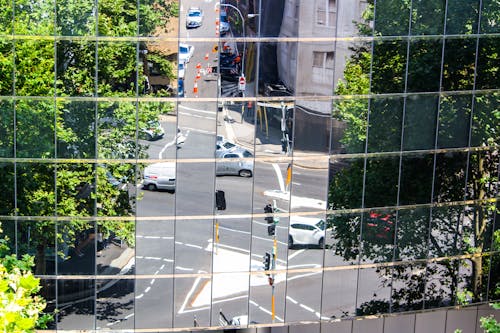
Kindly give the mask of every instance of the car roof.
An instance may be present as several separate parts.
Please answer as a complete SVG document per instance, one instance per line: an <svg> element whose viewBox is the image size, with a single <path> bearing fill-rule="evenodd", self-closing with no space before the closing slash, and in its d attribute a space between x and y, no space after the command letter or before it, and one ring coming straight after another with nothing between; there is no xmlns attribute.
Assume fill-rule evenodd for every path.
<svg viewBox="0 0 500 333"><path fill-rule="evenodd" d="M324 219L309 217L295 216L291 216L290 219L290 224L294 224L298 223L310 225L314 226L321 221L324 221Z"/></svg>

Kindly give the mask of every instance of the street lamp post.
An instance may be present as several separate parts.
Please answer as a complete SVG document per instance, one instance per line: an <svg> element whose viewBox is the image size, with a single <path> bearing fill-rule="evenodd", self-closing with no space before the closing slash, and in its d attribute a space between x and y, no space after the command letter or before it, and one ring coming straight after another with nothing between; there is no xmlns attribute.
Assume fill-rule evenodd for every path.
<svg viewBox="0 0 500 333"><path fill-rule="evenodd" d="M238 13L242 21L243 38L245 39L246 37L245 24L245 20L241 12L236 6L229 4L220 4L220 6L229 7L235 9ZM242 59L241 74L244 75L245 62L246 46L246 42L244 39L243 44L243 54Z"/></svg>

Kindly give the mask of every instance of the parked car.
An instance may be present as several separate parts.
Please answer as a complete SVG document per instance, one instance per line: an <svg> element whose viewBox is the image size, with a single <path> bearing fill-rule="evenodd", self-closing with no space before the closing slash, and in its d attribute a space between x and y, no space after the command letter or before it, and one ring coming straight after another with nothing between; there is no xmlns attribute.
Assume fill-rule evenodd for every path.
<svg viewBox="0 0 500 333"><path fill-rule="evenodd" d="M184 63L188 63L193 55L194 51L194 46L183 43L180 43L179 46L179 63L183 62Z"/></svg>
<svg viewBox="0 0 500 333"><path fill-rule="evenodd" d="M227 13L225 10L220 10L220 33L221 35L227 33L230 29Z"/></svg>
<svg viewBox="0 0 500 333"><path fill-rule="evenodd" d="M179 60L178 67L178 79L184 79L185 73L185 68L186 66L184 62L180 61Z"/></svg>
<svg viewBox="0 0 500 333"><path fill-rule="evenodd" d="M242 177L252 177L254 164L253 159L253 155L247 150L243 148L235 146L231 149L222 149L216 150L216 158L218 159L216 162L216 175L238 175Z"/></svg>
<svg viewBox="0 0 500 333"><path fill-rule="evenodd" d="M192 28L197 28L201 26L202 26L203 20L203 12L200 8L196 7L190 7L187 13L186 18L186 27L187 29Z"/></svg>
<svg viewBox="0 0 500 333"><path fill-rule="evenodd" d="M176 168L174 162L161 162L159 163L151 164L144 169L143 188L149 190L164 190L175 191L176 173Z"/></svg>
<svg viewBox="0 0 500 333"><path fill-rule="evenodd" d="M288 246L290 249L297 245L316 245L321 248L325 247L324 246L325 236L325 221L321 219L317 218L306 217L292 216L290 219L290 224L288 242Z"/></svg>
<svg viewBox="0 0 500 333"><path fill-rule="evenodd" d="M161 139L164 135L164 130L161 125L159 121L153 121L155 120L151 121L148 121L147 124L145 128L141 128L140 131L139 137L146 140L151 141Z"/></svg>

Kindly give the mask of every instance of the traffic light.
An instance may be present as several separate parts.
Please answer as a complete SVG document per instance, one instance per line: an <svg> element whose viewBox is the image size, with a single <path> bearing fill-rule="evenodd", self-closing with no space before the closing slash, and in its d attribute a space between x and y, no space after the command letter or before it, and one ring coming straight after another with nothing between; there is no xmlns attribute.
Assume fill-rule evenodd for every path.
<svg viewBox="0 0 500 333"><path fill-rule="evenodd" d="M263 258L264 270L267 271L270 269L271 261L271 254L268 252L266 252Z"/></svg>
<svg viewBox="0 0 500 333"><path fill-rule="evenodd" d="M274 236L275 234L275 226L276 228L275 224L272 224L268 226L268 235L270 236Z"/></svg>
<svg viewBox="0 0 500 333"><path fill-rule="evenodd" d="M216 206L217 210L224 210L226 209L225 192L220 190L217 190L216 193Z"/></svg>
<svg viewBox="0 0 500 333"><path fill-rule="evenodd" d="M271 205L272 204L267 204L264 208L264 212L267 214L271 214L273 213L273 209ZM266 216L265 219L265 221L269 224L273 223L273 216Z"/></svg>
<svg viewBox="0 0 500 333"><path fill-rule="evenodd" d="M288 149L288 143L286 139L281 139L282 152L285 152L286 153Z"/></svg>

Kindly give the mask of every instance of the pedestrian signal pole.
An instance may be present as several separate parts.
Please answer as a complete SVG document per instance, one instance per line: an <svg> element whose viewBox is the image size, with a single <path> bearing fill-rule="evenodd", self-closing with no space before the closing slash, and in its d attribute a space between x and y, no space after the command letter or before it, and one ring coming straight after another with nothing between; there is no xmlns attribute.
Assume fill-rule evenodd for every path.
<svg viewBox="0 0 500 333"><path fill-rule="evenodd" d="M216 207L217 211L221 210L225 210L226 208L225 192L220 190L217 190L215 194L216 202ZM214 239L215 247L215 254L218 254L219 236L219 223L217 218L215 218L215 228L214 235L215 241Z"/></svg>
<svg viewBox="0 0 500 333"><path fill-rule="evenodd" d="M275 200L273 200L273 204L268 204L264 207L264 211L266 215L265 220L268 225L268 235L273 237L273 247L271 253L267 252L264 257L264 269L267 271L271 270L271 272L266 273L268 276L268 281L271 288L271 308L272 322L276 321L275 320L275 285L274 287L276 265L277 259L277 246L276 227L279 222L279 217L274 214L279 212L278 211Z"/></svg>

